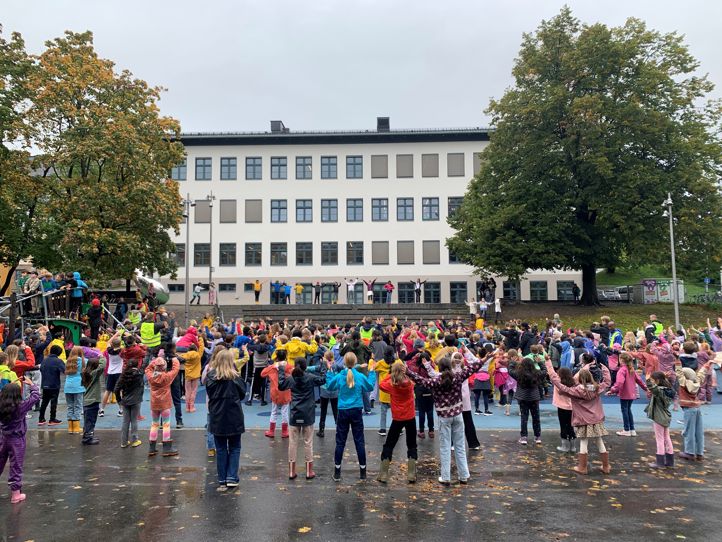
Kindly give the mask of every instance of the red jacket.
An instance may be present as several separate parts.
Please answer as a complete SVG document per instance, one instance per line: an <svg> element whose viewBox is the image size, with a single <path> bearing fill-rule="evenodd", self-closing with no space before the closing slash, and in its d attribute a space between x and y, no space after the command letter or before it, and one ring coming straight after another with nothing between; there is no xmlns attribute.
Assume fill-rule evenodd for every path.
<svg viewBox="0 0 722 542"><path fill-rule="evenodd" d="M129 365L136 364L139 369L142 367L143 361L147 352L147 348L143 345L137 344L121 349L120 355L124 362L124 370Z"/></svg>
<svg viewBox="0 0 722 542"><path fill-rule="evenodd" d="M285 405L291 403L291 389L280 391L278 388L278 371L275 365L270 365L263 369L260 377L269 378L270 382L271 399L274 404L281 405ZM289 377L293 369L289 364L285 364L285 373L286 377Z"/></svg>
<svg viewBox="0 0 722 542"><path fill-rule="evenodd" d="M379 382L379 388L390 395L391 399L391 406L392 420L403 421L414 419L415 415L414 390L414 385L412 381L408 379L398 386L393 386L390 375Z"/></svg>
<svg viewBox="0 0 722 542"><path fill-rule="evenodd" d="M33 352L31 348L26 346L24 352L25 360L15 360L13 367L13 371L15 372L19 379L22 379L26 370L35 367L35 357Z"/></svg>

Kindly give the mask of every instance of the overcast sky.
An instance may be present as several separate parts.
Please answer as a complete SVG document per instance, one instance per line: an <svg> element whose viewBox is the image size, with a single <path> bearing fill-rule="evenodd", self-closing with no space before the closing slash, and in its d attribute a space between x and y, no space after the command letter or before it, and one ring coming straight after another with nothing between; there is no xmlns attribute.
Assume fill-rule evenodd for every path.
<svg viewBox="0 0 722 542"><path fill-rule="evenodd" d="M77 31L92 30L98 52L152 84L168 88L161 101L162 111L179 119L184 131L231 131L268 130L270 119L282 119L291 130L374 129L376 116L390 116L392 128L488 126L484 112L490 97L499 97L511 82L510 71L524 31L533 31L541 21L557 14L564 2L545 0L336 0L123 0L3 0L0 18L5 33L21 31L31 52L40 53L45 40L60 36L67 29ZM584 21L620 25L629 16L643 18L652 29L684 33L692 53L701 61L701 68L719 88L714 93L722 97L722 2L715 0L568 0L575 14Z"/></svg>

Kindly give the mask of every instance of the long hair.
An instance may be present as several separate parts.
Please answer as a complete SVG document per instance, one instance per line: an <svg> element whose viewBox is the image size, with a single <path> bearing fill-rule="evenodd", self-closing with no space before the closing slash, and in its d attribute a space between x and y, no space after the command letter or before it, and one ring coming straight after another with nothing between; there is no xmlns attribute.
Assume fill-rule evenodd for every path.
<svg viewBox="0 0 722 542"><path fill-rule="evenodd" d="M671 388L671 385L664 372L658 371L654 371L650 376L653 381L655 381L657 386Z"/></svg>
<svg viewBox="0 0 722 542"><path fill-rule="evenodd" d="M451 356L444 356L439 362L439 370L441 374L441 389L446 391L450 390L453 384L453 380L452 363Z"/></svg>
<svg viewBox="0 0 722 542"><path fill-rule="evenodd" d="M219 352L215 359L215 368L216 378L219 380L233 380L237 378L239 374L235 367L233 355L230 351L224 350Z"/></svg>
<svg viewBox="0 0 722 542"><path fill-rule="evenodd" d="M584 368L579 371L578 375L578 383L586 387L592 385L595 391L599 389L599 384L595 381L591 373L588 369Z"/></svg>
<svg viewBox="0 0 722 542"><path fill-rule="evenodd" d="M353 389L355 385L355 378L353 372L353 368L357 363L357 359L356 355L352 352L347 352L344 357L344 364L347 369L346 384L349 389Z"/></svg>
<svg viewBox="0 0 722 542"><path fill-rule="evenodd" d="M629 354L624 352L619 356L619 361L626 366L631 376L634 372L634 361L633 357Z"/></svg>
<svg viewBox="0 0 722 542"><path fill-rule="evenodd" d="M572 387L576 386L576 382L574 380L572 372L569 368L564 367L559 369L558 375L562 384L568 387Z"/></svg>
<svg viewBox="0 0 722 542"><path fill-rule="evenodd" d="M390 375L392 386L399 386L409 379L406 375L406 365L402 361L398 360L392 364L390 371Z"/></svg>
<svg viewBox="0 0 722 542"><path fill-rule="evenodd" d="M81 357L82 359L83 351L81 347L76 346L72 348L72 349L67 359L66 367L65 371L66 375L76 375L78 371L78 361Z"/></svg>
<svg viewBox="0 0 722 542"><path fill-rule="evenodd" d="M297 357L294 361L294 367L291 375L295 378L299 378L303 376L305 372L307 367L307 363L306 358L302 357Z"/></svg>
<svg viewBox="0 0 722 542"><path fill-rule="evenodd" d="M18 359L19 349L17 345L11 344L6 348L7 360L6 364L11 370L14 366L14 362Z"/></svg>
<svg viewBox="0 0 722 542"><path fill-rule="evenodd" d="M99 364L98 358L89 358L87 362L82 371L81 376L81 381L83 386L87 389L90 385L93 378L92 373L98 368Z"/></svg>
<svg viewBox="0 0 722 542"><path fill-rule="evenodd" d="M536 370L531 359L527 358L523 358L519 367L519 377L517 380L519 385L524 388L533 388L539 385L539 371Z"/></svg>
<svg viewBox="0 0 722 542"><path fill-rule="evenodd" d="M0 423L6 424L10 422L18 407L22 401L22 391L20 386L16 384L7 384L0 391Z"/></svg>

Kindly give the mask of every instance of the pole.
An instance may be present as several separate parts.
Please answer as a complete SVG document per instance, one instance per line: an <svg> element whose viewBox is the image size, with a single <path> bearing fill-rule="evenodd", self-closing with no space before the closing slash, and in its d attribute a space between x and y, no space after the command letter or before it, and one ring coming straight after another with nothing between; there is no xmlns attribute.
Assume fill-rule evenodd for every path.
<svg viewBox="0 0 722 542"><path fill-rule="evenodd" d="M190 238L189 234L190 224L190 196L188 192L185 201L186 235L186 241L184 259L185 272L184 301L184 318L185 326L187 326L189 321L189 292L190 288L189 271L189 259L190 247L189 242Z"/></svg>
<svg viewBox="0 0 722 542"><path fill-rule="evenodd" d="M212 280L213 272L213 211L213 203L214 197L212 191L211 191L208 197L209 203L209 212L210 216L209 231L209 291L209 296L210 298Z"/></svg>
<svg viewBox="0 0 722 542"><path fill-rule="evenodd" d="M675 332L681 328L679 314L679 302L676 269L676 257L674 235L674 227L672 211L672 207L673 203L671 197L671 193L668 193L668 197L666 202L668 210L669 225L670 233L671 260L672 266L672 296L674 307L675 326L676 324Z"/></svg>

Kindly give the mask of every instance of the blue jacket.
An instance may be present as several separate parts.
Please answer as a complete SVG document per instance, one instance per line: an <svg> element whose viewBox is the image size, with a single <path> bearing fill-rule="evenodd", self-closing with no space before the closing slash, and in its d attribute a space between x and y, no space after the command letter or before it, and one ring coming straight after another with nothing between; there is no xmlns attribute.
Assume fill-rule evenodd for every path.
<svg viewBox="0 0 722 542"><path fill-rule="evenodd" d="M85 358L81 355L78 359L78 368L76 374L72 375L66 374L66 377L64 387L64 393L83 393L86 391L84 387L81 382L81 374L86 362Z"/></svg>
<svg viewBox="0 0 722 542"><path fill-rule="evenodd" d="M566 368L571 369L573 365L574 359L573 351L569 342L567 341L561 341L560 344L562 348L560 359L560 368Z"/></svg>
<svg viewBox="0 0 722 542"><path fill-rule="evenodd" d="M83 290L88 288L87 284L82 280L79 272L74 272L73 275L78 287L72 290L71 296L75 298L82 297L83 295Z"/></svg>
<svg viewBox="0 0 722 542"><path fill-rule="evenodd" d="M338 406L339 410L359 408L363 408L362 392L370 393L374 389L376 380L376 373L371 371L367 377L356 368L352 368L355 384L353 388L348 388L346 382L347 374L350 369L344 369L340 372L335 374L326 373L326 387L328 391L339 390L339 397Z"/></svg>
<svg viewBox="0 0 722 542"><path fill-rule="evenodd" d="M61 386L61 379L60 375L65 372L65 364L61 359L53 355L48 355L43 361L40 368L42 379L42 388L44 389L59 390Z"/></svg>
<svg viewBox="0 0 722 542"><path fill-rule="evenodd" d="M234 347L240 349L245 345L251 344L253 340L251 337L244 335L240 335L235 339L234 343Z"/></svg>

